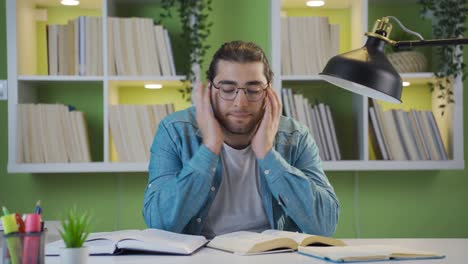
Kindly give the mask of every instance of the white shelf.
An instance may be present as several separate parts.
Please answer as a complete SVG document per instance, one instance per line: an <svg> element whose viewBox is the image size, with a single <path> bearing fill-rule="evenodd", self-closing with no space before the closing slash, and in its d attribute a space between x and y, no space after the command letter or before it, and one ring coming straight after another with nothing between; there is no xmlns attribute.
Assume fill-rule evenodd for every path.
<svg viewBox="0 0 468 264"><path fill-rule="evenodd" d="M323 161L323 167L325 171L388 171L392 170L396 171L407 170L460 170L464 169L464 161L447 160L445 161L399 161L393 160L389 161L377 160L366 161L358 160L346 160L342 161Z"/></svg>
<svg viewBox="0 0 468 264"><path fill-rule="evenodd" d="M42 164L8 164L8 171L11 173L79 173L102 172L148 172L148 162L115 163L113 162L91 162L87 163L64 163Z"/></svg>
<svg viewBox="0 0 468 264"><path fill-rule="evenodd" d="M323 167L325 171L384 171L395 170L399 171L404 170L455 170L464 169L464 162L451 160L443 161L388 161L374 160L370 161L352 160L344 160L342 161L323 161ZM126 163L108 162L91 162L89 163L66 163L44 164L10 164L7 169L12 173L80 173L103 172L148 172L148 162L130 162Z"/></svg>
<svg viewBox="0 0 468 264"><path fill-rule="evenodd" d="M17 77L19 81L103 81L105 77L99 76L88 76L60 75L55 76L51 75L21 75Z"/></svg>
<svg viewBox="0 0 468 264"><path fill-rule="evenodd" d="M175 76L110 76L109 75L108 80L113 81L183 81L185 80L185 76L179 75Z"/></svg>
<svg viewBox="0 0 468 264"><path fill-rule="evenodd" d="M282 81L325 81L318 75L282 75L281 78Z"/></svg>

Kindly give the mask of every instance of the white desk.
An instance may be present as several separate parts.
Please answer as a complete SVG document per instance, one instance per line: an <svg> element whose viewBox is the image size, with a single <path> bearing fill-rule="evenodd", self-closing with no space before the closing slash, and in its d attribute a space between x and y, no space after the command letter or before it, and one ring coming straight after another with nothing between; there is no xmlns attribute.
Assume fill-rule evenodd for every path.
<svg viewBox="0 0 468 264"><path fill-rule="evenodd" d="M251 256L240 256L208 248L203 248L190 256L175 256L153 255L136 255L114 256L93 256L89 257L89 264L99 263L110 264L134 264L132 263L151 264L157 263L166 264L183 264L187 263L194 264L205 264L209 263L222 264L232 264L236 263L247 264L297 264L332 263L310 257L304 256L294 252L288 253L281 253ZM425 263L432 264L440 263L459 264L468 263L468 239L343 239L348 245L375 244L386 244L402 246L420 250L433 251L445 254L446 258L442 259L424 260L400 261L374 262L376 263L411 264ZM46 264L51 264L60 263L60 257L46 257Z"/></svg>

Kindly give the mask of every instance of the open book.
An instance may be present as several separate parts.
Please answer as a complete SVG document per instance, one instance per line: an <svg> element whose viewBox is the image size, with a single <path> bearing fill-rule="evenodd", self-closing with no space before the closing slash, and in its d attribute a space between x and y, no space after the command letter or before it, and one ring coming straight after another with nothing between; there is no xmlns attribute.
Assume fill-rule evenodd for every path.
<svg viewBox="0 0 468 264"><path fill-rule="evenodd" d="M126 230L111 232L91 233L83 245L89 247L90 253L92 255L120 254L126 251L139 251L155 253L190 255L199 248L205 245L208 241L202 236L198 236L181 234L155 229L147 229L143 230ZM63 240L59 240L46 245L45 255L59 255L60 249L65 246Z"/></svg>
<svg viewBox="0 0 468 264"><path fill-rule="evenodd" d="M363 245L361 246L328 247L299 247L298 252L302 254L334 262L346 262L369 261L392 260L422 259L444 258L446 256L433 252L421 251L386 245Z"/></svg>
<svg viewBox="0 0 468 264"><path fill-rule="evenodd" d="M285 251L293 251L298 249L298 246L307 246L311 245L322 246L343 246L346 244L342 241L337 239L326 237L286 231L276 230L266 230L261 233L259 233L244 231L235 232L217 236L206 245L209 247L222 250L242 255L261 254Z"/></svg>

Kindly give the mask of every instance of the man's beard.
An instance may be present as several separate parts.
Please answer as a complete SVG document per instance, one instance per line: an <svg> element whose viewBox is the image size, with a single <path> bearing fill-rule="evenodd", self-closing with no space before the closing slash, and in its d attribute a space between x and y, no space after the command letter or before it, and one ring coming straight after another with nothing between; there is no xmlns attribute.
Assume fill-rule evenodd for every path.
<svg viewBox="0 0 468 264"><path fill-rule="evenodd" d="M220 116L217 114L215 114L218 121L224 130L229 133L235 135L251 135L256 129L258 124L261 120L262 115L264 114L257 114L259 115L253 117L247 124L236 124L228 120L228 118L224 116Z"/></svg>

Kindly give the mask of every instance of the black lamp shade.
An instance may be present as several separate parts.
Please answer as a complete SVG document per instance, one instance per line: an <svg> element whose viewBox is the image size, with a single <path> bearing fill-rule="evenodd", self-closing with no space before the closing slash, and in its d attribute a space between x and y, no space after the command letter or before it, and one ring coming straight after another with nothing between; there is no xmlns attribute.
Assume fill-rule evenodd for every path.
<svg viewBox="0 0 468 264"><path fill-rule="evenodd" d="M394 103L401 103L402 81L401 77L388 60L384 53L384 49L386 42L376 37L369 36L367 42L362 48L332 57L328 62L320 76L328 82L340 87L362 95L376 99Z"/></svg>

